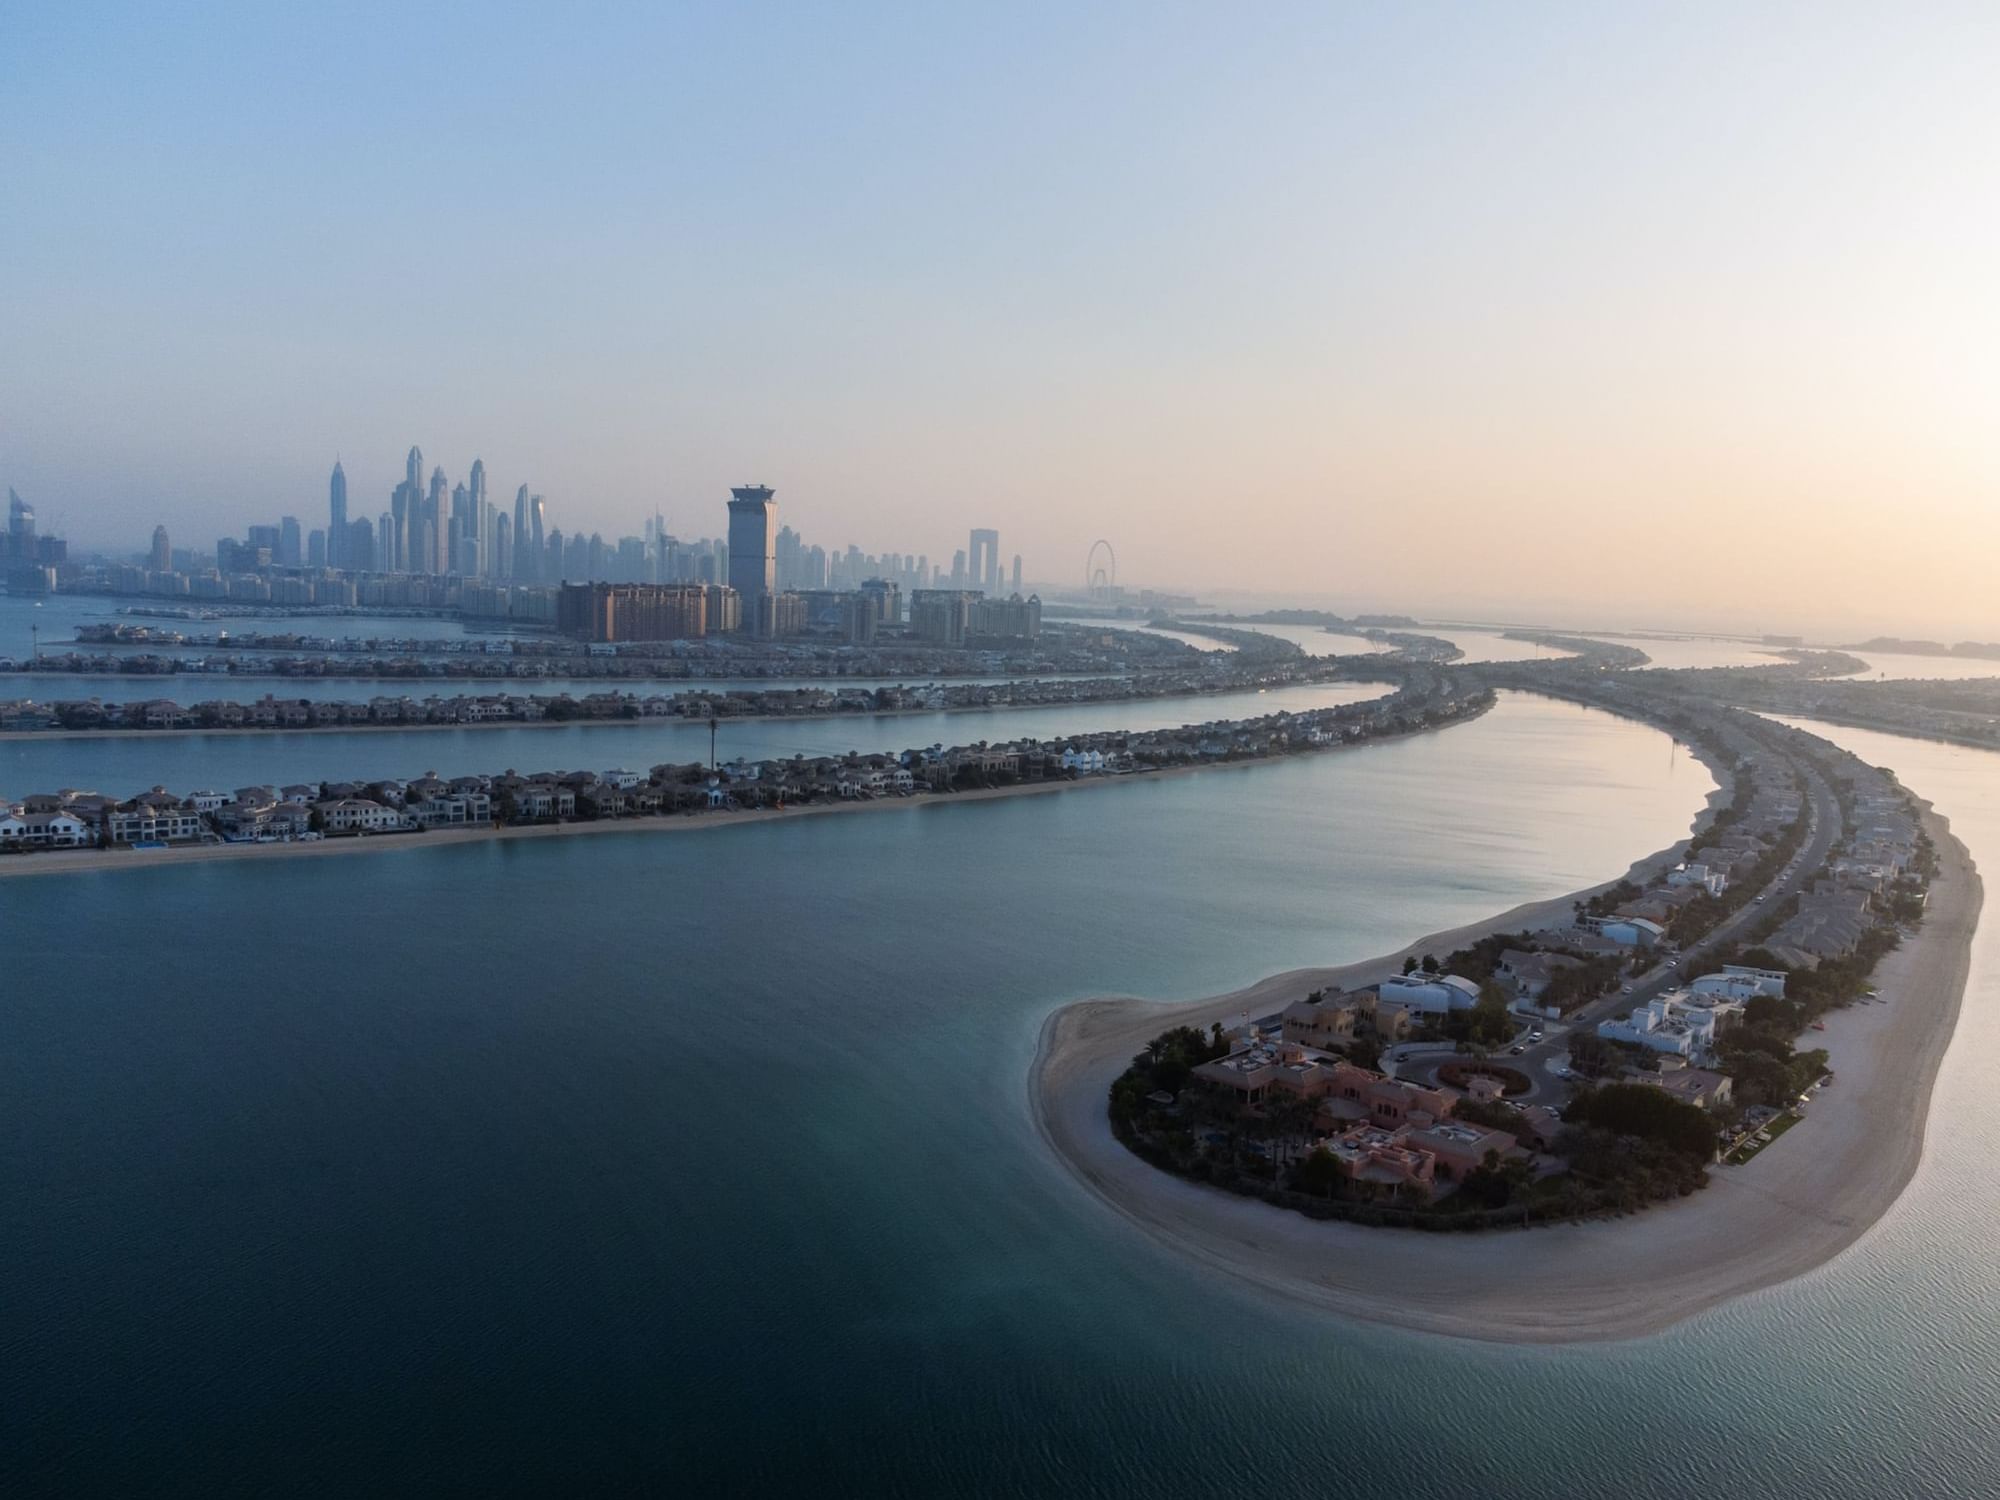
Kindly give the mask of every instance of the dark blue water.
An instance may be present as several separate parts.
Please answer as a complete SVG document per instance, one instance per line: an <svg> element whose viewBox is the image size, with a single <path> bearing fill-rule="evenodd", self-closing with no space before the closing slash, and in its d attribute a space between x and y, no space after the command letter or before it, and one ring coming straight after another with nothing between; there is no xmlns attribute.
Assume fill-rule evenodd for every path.
<svg viewBox="0 0 2000 1500"><path fill-rule="evenodd" d="M0 1235L0 1488L12 1493L597 1493L951 1495L1977 1494L1994 1471L1964 1353L1935 1379L1936 1336L1897 1332L1911 1279L1893 1270L1862 1292L1804 1282L1658 1339L1613 1348L1521 1351L1400 1335L1272 1305L1151 1246L1072 1184L1036 1144L1023 1091L1036 1028L1052 1006L1085 993L1207 994L1281 967L1359 957L1428 930L1603 877L1683 831L1709 782L1656 734L1557 705L1510 698L1492 716L1441 735L1332 756L1056 796L716 830L0 882ZM1858 1319L1901 1340L1857 1371Z"/></svg>

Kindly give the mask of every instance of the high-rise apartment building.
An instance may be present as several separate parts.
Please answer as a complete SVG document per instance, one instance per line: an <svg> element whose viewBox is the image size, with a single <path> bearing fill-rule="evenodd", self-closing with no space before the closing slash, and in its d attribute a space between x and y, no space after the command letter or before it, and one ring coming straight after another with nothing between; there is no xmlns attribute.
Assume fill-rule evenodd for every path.
<svg viewBox="0 0 2000 1500"><path fill-rule="evenodd" d="M155 573L165 573L171 571L171 551L168 533L164 525L157 525L153 533L149 563L151 571Z"/></svg>
<svg viewBox="0 0 2000 1500"><path fill-rule="evenodd" d="M346 566L347 542L349 531L347 481L341 463L337 460L331 475L329 490L328 563L333 567Z"/></svg>
<svg viewBox="0 0 2000 1500"><path fill-rule="evenodd" d="M416 571L442 576L447 570L446 557L449 519L448 482L440 466L433 469L424 505L424 520L419 562Z"/></svg>
<svg viewBox="0 0 2000 1500"><path fill-rule="evenodd" d="M742 608L751 620L756 621L757 600L776 592L775 570L777 522L773 492L768 486L733 487L729 503L729 544L728 583L738 596Z"/></svg>
<svg viewBox="0 0 2000 1500"><path fill-rule="evenodd" d="M701 638L707 631L708 591L700 586L592 583L563 585L557 599L557 628L565 634L593 642L658 641Z"/></svg>
<svg viewBox="0 0 2000 1500"><path fill-rule="evenodd" d="M963 645L972 628L974 606L984 597L976 591L923 589L911 592L909 628L919 639L927 643L954 646Z"/></svg>

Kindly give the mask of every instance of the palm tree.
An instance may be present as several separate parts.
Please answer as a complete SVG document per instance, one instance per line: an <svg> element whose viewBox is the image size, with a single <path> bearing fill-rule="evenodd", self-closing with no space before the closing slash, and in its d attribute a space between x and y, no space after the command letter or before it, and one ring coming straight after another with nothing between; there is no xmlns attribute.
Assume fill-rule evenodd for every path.
<svg viewBox="0 0 2000 1500"><path fill-rule="evenodd" d="M1264 1107L1265 1117L1273 1131L1278 1148L1278 1165L1284 1165L1288 1146L1308 1134L1317 1107L1305 1097L1285 1091L1279 1091L1267 1097Z"/></svg>

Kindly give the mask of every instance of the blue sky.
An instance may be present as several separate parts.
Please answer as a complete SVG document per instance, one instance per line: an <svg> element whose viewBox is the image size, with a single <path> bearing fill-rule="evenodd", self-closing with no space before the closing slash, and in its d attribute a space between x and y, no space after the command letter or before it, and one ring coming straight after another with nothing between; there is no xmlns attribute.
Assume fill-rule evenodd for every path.
<svg viewBox="0 0 2000 1500"><path fill-rule="evenodd" d="M1716 525L1795 554L1807 519L1863 525L1892 499L1918 539L1861 567L1814 543L1778 582L1787 608L1862 589L1888 568L1946 598L1970 583L1941 539L1995 542L1993 199L1995 15L1989 8L1136 6L479 8L77 7L1 22L0 473L81 539L139 546L157 519L197 543L283 511L320 519L326 469L341 454L359 503L380 507L412 441L456 479L481 455L500 494L530 482L562 522L623 532L657 504L683 534L715 531L726 485L761 478L814 539L948 554L972 524L995 524L1035 577L1065 578L1102 533L1137 580L1283 588L1370 604L1473 605L1562 593L1566 609L1652 619L1672 610ZM1599 526L1601 556L1567 539ZM1969 606L1932 627L1977 627Z"/></svg>

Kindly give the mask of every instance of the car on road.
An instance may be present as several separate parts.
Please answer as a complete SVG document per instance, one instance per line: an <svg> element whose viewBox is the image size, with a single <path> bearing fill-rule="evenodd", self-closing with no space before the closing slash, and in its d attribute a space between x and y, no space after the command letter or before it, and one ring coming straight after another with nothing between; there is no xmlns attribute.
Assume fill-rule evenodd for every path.
<svg viewBox="0 0 2000 1500"><path fill-rule="evenodd" d="M1627 995L1634 993L1634 986L1631 984L1627 984L1622 987L1621 993Z"/></svg>
<svg viewBox="0 0 2000 1500"><path fill-rule="evenodd" d="M1558 1077L1567 1079L1573 1076L1573 1069L1569 1066L1565 1065L1559 1067L1557 1070Z"/></svg>
<svg viewBox="0 0 2000 1500"><path fill-rule="evenodd" d="M1522 1044L1517 1044L1510 1048L1510 1055L1519 1055L1525 1053L1527 1047Z"/></svg>

